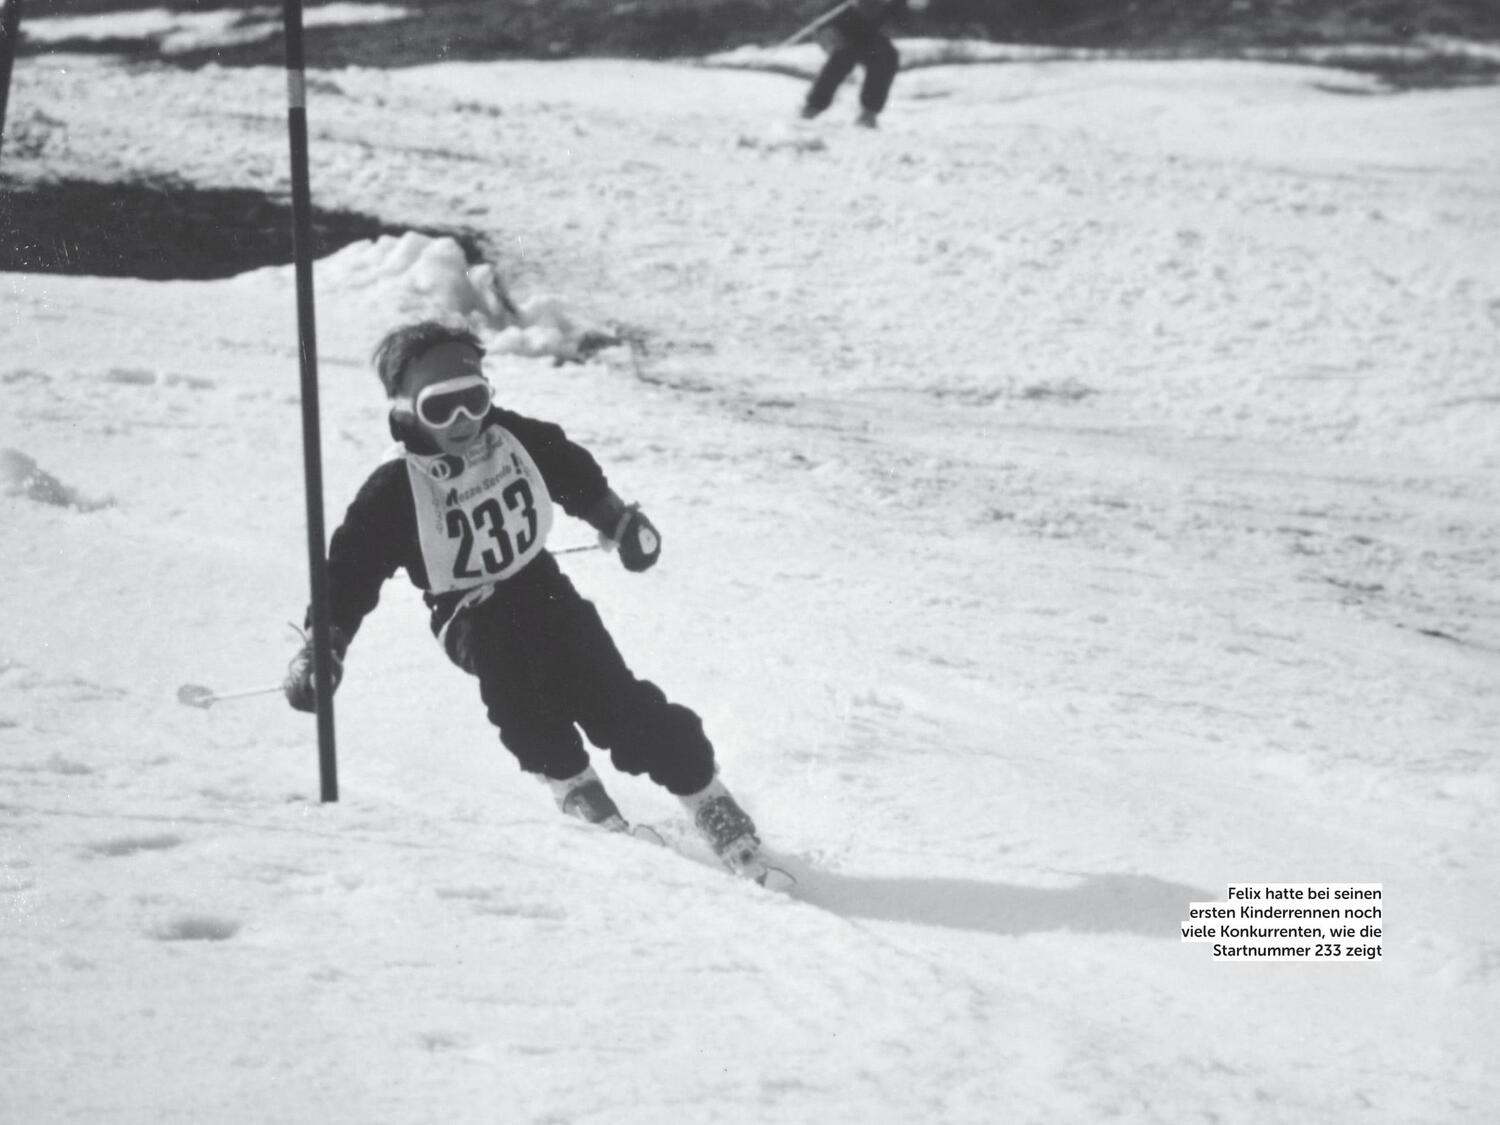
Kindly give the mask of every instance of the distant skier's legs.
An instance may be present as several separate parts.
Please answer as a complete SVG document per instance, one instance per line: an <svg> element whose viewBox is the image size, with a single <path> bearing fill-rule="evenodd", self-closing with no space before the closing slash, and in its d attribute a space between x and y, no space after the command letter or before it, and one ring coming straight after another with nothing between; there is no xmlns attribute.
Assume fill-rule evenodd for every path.
<svg viewBox="0 0 1500 1125"><path fill-rule="evenodd" d="M830 51L822 68L809 89L804 102L803 116L812 117L823 112L830 106L839 87L848 77L860 61L860 52L847 38L840 36L836 47Z"/></svg>
<svg viewBox="0 0 1500 1125"><path fill-rule="evenodd" d="M899 54L893 43L885 36L876 34L863 44L862 59L864 74L860 96L860 102L863 109L871 115L879 114L885 107L889 93L899 68Z"/></svg>

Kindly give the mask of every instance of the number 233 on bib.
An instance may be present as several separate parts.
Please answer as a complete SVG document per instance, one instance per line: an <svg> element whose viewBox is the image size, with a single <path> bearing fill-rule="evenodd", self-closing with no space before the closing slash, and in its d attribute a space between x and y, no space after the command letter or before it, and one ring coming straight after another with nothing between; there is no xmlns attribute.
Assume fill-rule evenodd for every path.
<svg viewBox="0 0 1500 1125"><path fill-rule="evenodd" d="M553 521L553 506L541 473L517 438L501 426L489 425L464 456L406 454L405 459L414 503L422 554L432 592L439 593L467 589L508 578L523 568L543 549Z"/></svg>

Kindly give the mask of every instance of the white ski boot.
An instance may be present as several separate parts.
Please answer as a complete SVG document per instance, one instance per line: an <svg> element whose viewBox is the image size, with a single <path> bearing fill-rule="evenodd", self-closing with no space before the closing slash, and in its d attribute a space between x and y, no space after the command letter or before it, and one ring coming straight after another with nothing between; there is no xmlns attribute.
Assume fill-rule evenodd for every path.
<svg viewBox="0 0 1500 1125"><path fill-rule="evenodd" d="M766 869L759 856L760 843L753 822L740 807L724 785L715 777L702 791L679 798L693 816L695 825L708 842L719 859L733 872L758 879Z"/></svg>
<svg viewBox="0 0 1500 1125"><path fill-rule="evenodd" d="M567 779L542 778L549 787L559 808L562 812L611 831L624 832L629 827L615 803L604 788L601 780L590 765L582 771Z"/></svg>

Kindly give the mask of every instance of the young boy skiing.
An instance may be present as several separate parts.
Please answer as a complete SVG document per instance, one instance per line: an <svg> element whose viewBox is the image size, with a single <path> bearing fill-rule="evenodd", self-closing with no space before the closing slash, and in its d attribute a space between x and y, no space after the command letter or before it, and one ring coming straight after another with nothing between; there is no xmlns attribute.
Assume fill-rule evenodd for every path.
<svg viewBox="0 0 1500 1125"><path fill-rule="evenodd" d="M372 360L389 400L391 433L399 443L362 486L330 541L328 561L334 688L341 678L344 654L366 615L376 606L383 582L401 568L424 594L433 632L452 661L478 680L480 696L503 742L525 771L545 780L562 812L616 831L628 827L591 765L578 728L625 773L646 776L680 798L717 855L733 870L754 875L758 842L753 824L716 776L714 750L697 715L630 671L592 604L579 595L545 547L557 508L592 525L629 571L645 571L660 557L661 537L639 507L622 502L591 455L568 439L560 427L497 406L482 367L483 347L470 331L428 320L392 330L377 347ZM290 662L283 692L297 710L316 710L310 641Z"/></svg>
<svg viewBox="0 0 1500 1125"><path fill-rule="evenodd" d="M807 92L801 111L802 118L814 118L829 108L839 87L858 65L865 69L860 92L860 111L855 124L873 129L886 103L899 66L899 53L880 25L888 18L912 10L921 11L927 7L927 0L848 0L817 36L828 52L824 64Z"/></svg>

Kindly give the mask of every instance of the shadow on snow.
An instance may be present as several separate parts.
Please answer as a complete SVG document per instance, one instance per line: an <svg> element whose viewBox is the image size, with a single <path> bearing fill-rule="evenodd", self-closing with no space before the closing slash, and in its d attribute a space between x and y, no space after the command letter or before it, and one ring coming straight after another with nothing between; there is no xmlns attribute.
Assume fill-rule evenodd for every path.
<svg viewBox="0 0 1500 1125"><path fill-rule="evenodd" d="M796 865L794 873L799 883L792 892L795 898L846 917L952 928L1008 935L1061 930L1089 933L1123 933L1176 939L1189 902L1214 900L1212 892L1147 876L1119 874L1089 875L1072 887L1046 888L942 878L882 878L832 874Z"/></svg>

